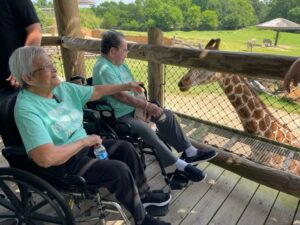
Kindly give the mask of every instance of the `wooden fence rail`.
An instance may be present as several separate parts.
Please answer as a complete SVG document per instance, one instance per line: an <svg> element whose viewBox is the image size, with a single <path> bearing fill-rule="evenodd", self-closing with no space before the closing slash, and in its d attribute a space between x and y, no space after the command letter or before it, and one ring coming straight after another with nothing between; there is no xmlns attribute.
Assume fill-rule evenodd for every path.
<svg viewBox="0 0 300 225"><path fill-rule="evenodd" d="M164 64L168 64L185 67L199 67L214 71L234 73L238 73L251 78L265 78L278 80L283 79L284 75L293 62L298 58L294 57L262 54L246 53L221 51L190 49L158 45L136 44L130 43L128 45L129 52L128 57L130 58L147 61ZM72 50L85 51L95 53L100 53L100 40L84 39L77 38L61 37L61 45L65 48ZM54 37L44 37L43 42L48 45L52 42L57 44L58 40Z"/></svg>

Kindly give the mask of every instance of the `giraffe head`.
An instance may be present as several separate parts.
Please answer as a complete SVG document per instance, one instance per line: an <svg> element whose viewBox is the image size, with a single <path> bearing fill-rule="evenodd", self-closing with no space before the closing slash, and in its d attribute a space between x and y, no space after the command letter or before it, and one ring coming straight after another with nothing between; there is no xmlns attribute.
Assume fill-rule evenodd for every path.
<svg viewBox="0 0 300 225"><path fill-rule="evenodd" d="M193 86L200 84L204 84L212 82L218 79L218 73L213 71L206 70L199 68L191 68L181 79L178 84L179 89L182 91L186 91L188 90ZM217 38L219 39L211 39L207 44L204 50L212 50L219 50L219 46L221 41L221 39ZM203 51L203 53L201 54L205 54L205 51Z"/></svg>

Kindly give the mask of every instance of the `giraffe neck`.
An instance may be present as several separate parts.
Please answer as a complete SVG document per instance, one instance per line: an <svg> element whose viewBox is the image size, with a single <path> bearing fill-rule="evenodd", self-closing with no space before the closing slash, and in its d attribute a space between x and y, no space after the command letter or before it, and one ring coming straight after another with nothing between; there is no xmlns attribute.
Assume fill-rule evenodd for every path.
<svg viewBox="0 0 300 225"><path fill-rule="evenodd" d="M265 105L258 97L247 82L241 77L237 75L233 74L219 74L220 79L218 81L221 87L229 100L235 109L239 117L246 132L261 136L284 143L293 145L300 146L299 142L298 142L296 137L294 136L289 128L278 121L267 108Z"/></svg>

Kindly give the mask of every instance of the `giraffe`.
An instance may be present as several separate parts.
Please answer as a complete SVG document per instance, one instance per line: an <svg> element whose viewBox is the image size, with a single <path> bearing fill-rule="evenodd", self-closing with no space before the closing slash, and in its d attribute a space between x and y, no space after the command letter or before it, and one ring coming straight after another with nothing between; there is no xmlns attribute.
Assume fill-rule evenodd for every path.
<svg viewBox="0 0 300 225"><path fill-rule="evenodd" d="M293 146L300 147L300 143L288 127L277 120L258 97L249 84L245 81L243 77L236 74L215 72L198 68L191 68L181 79L178 84L181 91L186 91L193 86L217 81L236 111L241 121L243 127L246 132L252 134L264 137ZM294 174L300 175L300 163L296 160L290 160L283 156L276 154L270 153L269 162L274 168L281 168L285 167ZM211 39L206 46L205 49L218 50L221 39ZM205 55L205 50L201 53Z"/></svg>

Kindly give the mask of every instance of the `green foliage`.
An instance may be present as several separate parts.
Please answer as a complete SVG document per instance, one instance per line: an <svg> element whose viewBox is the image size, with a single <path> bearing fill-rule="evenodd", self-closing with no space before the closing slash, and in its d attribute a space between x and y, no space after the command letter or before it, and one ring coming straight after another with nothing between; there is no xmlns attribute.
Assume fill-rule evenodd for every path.
<svg viewBox="0 0 300 225"><path fill-rule="evenodd" d="M40 8L35 5L35 9L37 14L40 21L43 32L47 33L48 31L49 26L52 26L54 23L54 15L49 15L49 13L47 14L40 9Z"/></svg>
<svg viewBox="0 0 300 225"><path fill-rule="evenodd" d="M216 30L218 27L219 26L217 12L212 10L207 10L202 13L201 26L199 27L203 30Z"/></svg>
<svg viewBox="0 0 300 225"><path fill-rule="evenodd" d="M100 19L96 17L96 16L92 9L86 8L81 8L79 12L80 16L80 22L82 27L92 29L99 28L100 26Z"/></svg>
<svg viewBox="0 0 300 225"><path fill-rule="evenodd" d="M117 26L118 19L117 18L115 15L109 12L108 12L103 15L103 19L101 24L101 28L110 29L116 26Z"/></svg>
<svg viewBox="0 0 300 225"><path fill-rule="evenodd" d="M283 0L274 0L270 1L270 10L267 16L268 21L270 19L279 18L277 17L287 18L288 16L288 12L292 9L300 6L300 0L287 0L289 1Z"/></svg>
<svg viewBox="0 0 300 225"><path fill-rule="evenodd" d="M288 15L287 18L292 21L298 23L300 23L300 6L299 6L297 7L296 7L288 11Z"/></svg>
<svg viewBox="0 0 300 225"><path fill-rule="evenodd" d="M197 6L194 5L187 9L186 13L184 15L184 29L187 30L195 30L199 28L201 21L201 8Z"/></svg>
<svg viewBox="0 0 300 225"><path fill-rule="evenodd" d="M128 5L123 2L109 1L102 1L97 5L89 9L80 9L81 22L83 27L92 28L98 28L100 23L102 28L114 28L127 29L139 31L144 31L151 27L157 27L164 31L175 30L234 30L248 26L252 26L270 19L281 17L300 23L300 0L136 0ZM36 0L35 5L39 8L47 8L52 7L52 3L46 0ZM50 16L41 14L41 19L45 25L52 22L45 21Z"/></svg>

